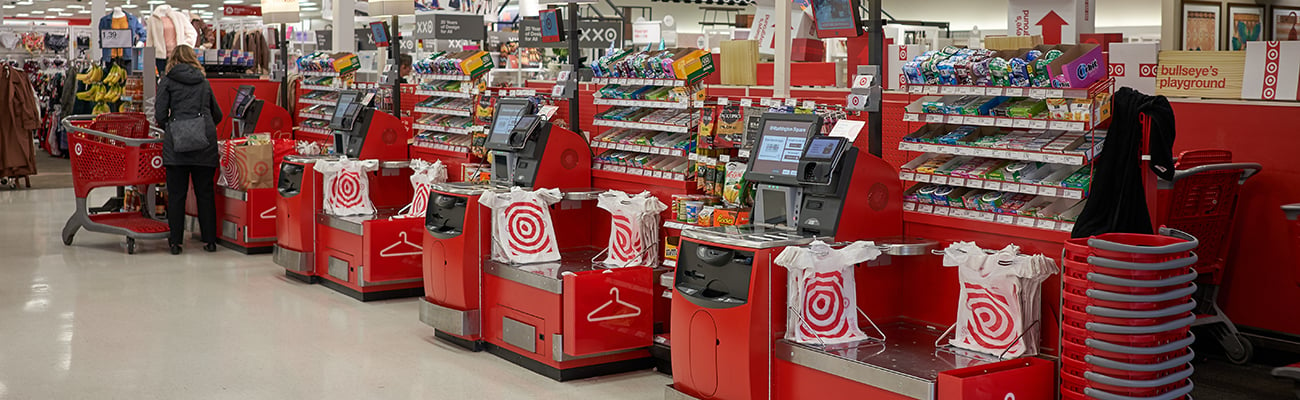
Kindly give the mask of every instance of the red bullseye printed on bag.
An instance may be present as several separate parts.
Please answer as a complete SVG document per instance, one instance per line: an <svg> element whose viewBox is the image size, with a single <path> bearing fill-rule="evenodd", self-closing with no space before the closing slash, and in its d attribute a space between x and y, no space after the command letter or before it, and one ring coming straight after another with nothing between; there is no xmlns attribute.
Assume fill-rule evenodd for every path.
<svg viewBox="0 0 1300 400"><path fill-rule="evenodd" d="M505 193L486 192L478 199L481 204L494 210L492 237L493 245L492 257L494 261L518 264L558 261L560 257L551 218L548 207L562 200L562 194L556 189L541 189L534 191L527 191L516 187Z"/></svg>
<svg viewBox="0 0 1300 400"><path fill-rule="evenodd" d="M317 171L323 173L324 197L322 204L323 210L328 214L338 216L368 215L376 212L374 206L369 197L368 179L365 172L377 170L379 163L375 160L366 160L362 161L352 160L323 160L315 163L313 167Z"/></svg>
<svg viewBox="0 0 1300 400"><path fill-rule="evenodd" d="M410 160L410 167L414 172L410 178L413 189L413 199L396 218L422 218L426 217L429 194L433 184L447 182L447 169L439 159L431 163L418 159Z"/></svg>
<svg viewBox="0 0 1300 400"><path fill-rule="evenodd" d="M787 305L792 312L787 314L787 326L785 339L807 344L829 344L859 341L872 338L859 329L854 265L876 259L881 253L873 242L856 242L837 250L820 241L815 241L805 247L788 247L776 258L775 263L788 269L788 282Z"/></svg>
<svg viewBox="0 0 1300 400"><path fill-rule="evenodd" d="M1040 328L1038 322L1041 317L1040 291L1042 282L1059 271L1054 262L1040 255L1031 256L1019 254L1019 248L1013 245L991 254L970 242L957 242L945 249L944 266L957 266L960 286L956 324L953 328L954 335L949 344L959 348L1006 358L1013 358L1037 354Z"/></svg>
<svg viewBox="0 0 1300 400"><path fill-rule="evenodd" d="M611 229L606 258L603 262L609 267L646 266L654 265L657 261L659 216L668 207L646 191L631 197L625 192L610 190L599 195L597 206L611 212Z"/></svg>

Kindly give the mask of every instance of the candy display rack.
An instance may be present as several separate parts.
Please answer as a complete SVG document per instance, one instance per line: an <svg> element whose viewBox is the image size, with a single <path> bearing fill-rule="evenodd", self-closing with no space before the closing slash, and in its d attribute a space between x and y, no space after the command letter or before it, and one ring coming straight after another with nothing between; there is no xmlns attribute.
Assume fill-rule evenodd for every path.
<svg viewBox="0 0 1300 400"><path fill-rule="evenodd" d="M486 79L493 66L489 58L482 58L484 52L472 52L438 53L417 61L414 65L415 96L419 99L413 108L415 116L411 126L416 136L412 139L411 156L428 161L441 160L454 172L461 170L461 165L475 162L478 158L471 152L474 135L481 133L490 119L479 118L477 111L482 100L493 97L491 91L486 89ZM450 176L456 181L462 174L453 172Z"/></svg>
<svg viewBox="0 0 1300 400"><path fill-rule="evenodd" d="M320 53L314 53L297 59L302 77L297 89L297 99L293 114L298 122L295 128L295 138L299 140L307 140L323 143L333 143L332 131L328 127L341 90L356 89L356 71L355 64L356 56L350 53L342 53L331 55Z"/></svg>

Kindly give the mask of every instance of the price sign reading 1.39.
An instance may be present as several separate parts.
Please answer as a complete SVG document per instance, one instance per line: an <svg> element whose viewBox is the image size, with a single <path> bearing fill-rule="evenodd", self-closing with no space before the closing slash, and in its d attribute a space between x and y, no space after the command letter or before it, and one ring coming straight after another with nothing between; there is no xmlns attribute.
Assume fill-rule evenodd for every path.
<svg viewBox="0 0 1300 400"><path fill-rule="evenodd" d="M132 47L130 30L124 29L107 29L103 30L100 30L100 48L109 49L130 48Z"/></svg>

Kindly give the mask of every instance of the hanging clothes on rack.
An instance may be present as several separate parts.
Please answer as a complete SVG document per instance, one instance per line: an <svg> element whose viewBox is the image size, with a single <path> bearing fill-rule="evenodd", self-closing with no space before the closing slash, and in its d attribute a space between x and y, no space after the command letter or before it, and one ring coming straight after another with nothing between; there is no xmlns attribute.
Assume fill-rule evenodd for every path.
<svg viewBox="0 0 1300 400"><path fill-rule="evenodd" d="M184 44L194 47L198 38L198 34L189 18L182 13L165 4L155 7L148 20L148 36L154 39L149 43L155 48L155 59L165 60L176 45Z"/></svg>
<svg viewBox="0 0 1300 400"><path fill-rule="evenodd" d="M25 72L16 68L6 65L0 67L0 177L12 177L36 175L36 167L31 132L39 127L40 119L35 93Z"/></svg>
<svg viewBox="0 0 1300 400"><path fill-rule="evenodd" d="M254 68L255 72L269 72L270 52L266 39L260 31L256 30L249 30L244 34L243 43L243 49L251 53L254 59Z"/></svg>

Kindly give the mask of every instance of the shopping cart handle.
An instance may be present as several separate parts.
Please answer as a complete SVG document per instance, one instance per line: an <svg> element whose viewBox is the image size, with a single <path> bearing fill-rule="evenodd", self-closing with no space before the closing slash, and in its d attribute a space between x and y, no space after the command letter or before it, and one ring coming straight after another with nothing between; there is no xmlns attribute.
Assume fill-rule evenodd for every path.
<svg viewBox="0 0 1300 400"><path fill-rule="evenodd" d="M1283 212L1286 213L1288 220L1297 220L1300 216L1300 203L1284 205L1282 207Z"/></svg>
<svg viewBox="0 0 1300 400"><path fill-rule="evenodd" d="M1189 251L1195 249L1199 243L1197 239L1193 236L1184 232L1175 229L1162 227L1159 231L1161 235L1174 237L1187 241L1182 243L1177 243L1161 246L1140 246L1117 243L1093 237L1088 240L1088 246L1104 250L1129 253L1142 254L1169 254Z"/></svg>
<svg viewBox="0 0 1300 400"><path fill-rule="evenodd" d="M1196 290L1196 286L1194 284L1184 288L1154 295L1140 295L1124 294L1095 289L1088 289L1086 292L1087 297L1100 300L1107 301L1133 303L1144 303L1169 301L1194 294Z"/></svg>
<svg viewBox="0 0 1300 400"><path fill-rule="evenodd" d="M73 115L64 118L61 123L67 130L122 142L133 147L138 147L145 144L160 143L164 140L161 137L144 139L130 138L109 133L80 127L73 125L71 121L92 121L96 117L89 115ZM151 131L160 132L157 128L150 126Z"/></svg>
<svg viewBox="0 0 1300 400"><path fill-rule="evenodd" d="M1198 278L1198 273L1192 270L1190 273L1165 279L1153 280L1129 279L1121 278L1099 273L1091 272L1087 274L1087 279L1091 282L1108 285L1117 286L1147 288L1157 288L1173 286L1190 282Z"/></svg>
<svg viewBox="0 0 1300 400"><path fill-rule="evenodd" d="M1237 184L1244 184L1245 181L1262 170L1262 165L1258 163L1220 163L1218 164L1211 164L1203 165L1184 170L1176 170L1174 175L1170 183L1175 183L1180 180L1201 173L1213 171L1232 170L1242 170L1242 174Z"/></svg>
<svg viewBox="0 0 1300 400"><path fill-rule="evenodd" d="M1134 355L1154 355L1172 352L1192 345L1196 340L1195 335L1189 332L1186 338L1160 346L1154 347L1136 347L1120 345L1096 339L1085 339L1085 345L1090 348L1115 353Z"/></svg>
<svg viewBox="0 0 1300 400"><path fill-rule="evenodd" d="M1189 365L1187 369L1157 379L1149 380L1135 380L1121 379L1090 371L1084 372L1084 378L1090 381L1107 385L1128 388L1154 388L1168 385L1185 380L1191 376L1194 371L1194 367Z"/></svg>
<svg viewBox="0 0 1300 400"><path fill-rule="evenodd" d="M1151 263L1141 263L1115 260L1107 258L1095 256L1089 256L1086 261L1092 265L1108 268L1136 271L1162 271L1181 268L1185 268L1195 264L1199 261L1199 257L1193 252L1190 256L1167 261Z"/></svg>
<svg viewBox="0 0 1300 400"><path fill-rule="evenodd" d="M1101 333L1129 335L1148 335L1161 333L1191 326L1196 321L1196 316L1189 313L1186 317L1173 321L1158 325L1142 326L1132 326L1118 325L1094 322L1088 322L1084 325L1090 331Z"/></svg>
<svg viewBox="0 0 1300 400"><path fill-rule="evenodd" d="M1091 355L1085 355L1084 360L1088 363L1099 367L1136 372L1155 372L1172 369L1191 362L1195 358L1195 353L1189 349L1188 354L1159 363L1153 364L1135 364L1116 361L1102 357Z"/></svg>
<svg viewBox="0 0 1300 400"><path fill-rule="evenodd" d="M1186 303L1162 309L1146 311L1125 310L1096 306L1087 306L1085 310L1087 314L1111 318L1138 319L1150 319L1167 317L1189 312L1195 309L1197 303L1193 300Z"/></svg>
<svg viewBox="0 0 1300 400"><path fill-rule="evenodd" d="M1107 392L1089 387L1084 389L1084 395L1100 400L1169 400L1182 399L1192 391L1194 386L1192 381L1188 381L1186 386L1154 397L1137 397L1117 395Z"/></svg>

